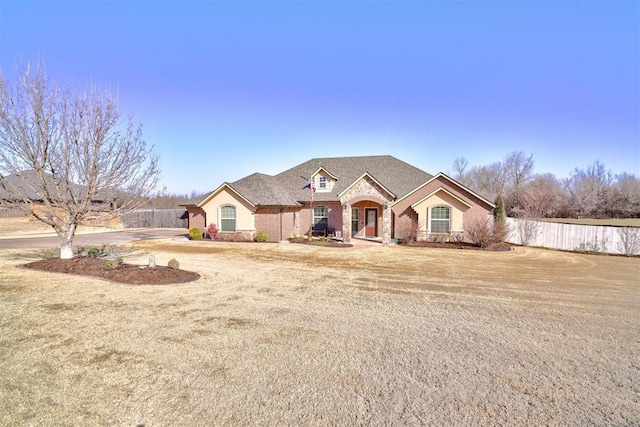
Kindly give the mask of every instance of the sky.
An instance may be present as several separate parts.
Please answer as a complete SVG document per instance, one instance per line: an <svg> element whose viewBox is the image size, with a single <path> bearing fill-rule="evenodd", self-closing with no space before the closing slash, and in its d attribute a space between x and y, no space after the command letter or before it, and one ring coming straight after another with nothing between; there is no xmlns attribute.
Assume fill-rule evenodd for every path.
<svg viewBox="0 0 640 427"><path fill-rule="evenodd" d="M162 184L169 193L202 193L255 172L276 174L312 158L390 154L432 174L450 171L455 158L464 156L472 166L501 161L511 151L534 155L536 173L554 173L559 179L598 160L615 174L626 172L640 177L640 2L634 1L77 1L0 0L0 67L5 76L15 76L16 68L30 61L44 60L49 77L62 85L83 90L89 82L118 92L122 111L143 125L144 137L161 157Z"/></svg>

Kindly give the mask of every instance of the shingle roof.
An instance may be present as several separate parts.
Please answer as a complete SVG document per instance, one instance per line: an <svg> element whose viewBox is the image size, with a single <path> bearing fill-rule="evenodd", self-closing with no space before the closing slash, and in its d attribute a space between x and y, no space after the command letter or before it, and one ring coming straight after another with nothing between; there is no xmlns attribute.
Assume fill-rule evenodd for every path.
<svg viewBox="0 0 640 427"><path fill-rule="evenodd" d="M307 184L311 175L321 167L338 179L330 193L316 192L314 197L315 201L338 201L338 195L366 173L373 177L399 199L433 177L431 175L390 155L376 156L314 158L274 176L256 173L229 184L235 190L248 200L255 205L270 206L268 205L291 206L310 200L310 192Z"/></svg>
<svg viewBox="0 0 640 427"><path fill-rule="evenodd" d="M290 206L298 204L296 200L292 198L290 193L286 188L282 186L274 176L259 173L255 173L230 184L229 185L253 204L257 206Z"/></svg>
<svg viewBox="0 0 640 427"><path fill-rule="evenodd" d="M309 190L304 188L304 180L300 177L308 177L321 166L329 172L339 178L331 193L316 192L315 201L338 201L337 195L346 189L365 173L372 176L397 197L401 197L426 181L432 178L431 175L409 164L389 155L381 156L340 157L326 158L315 158L275 176L291 193L296 200L309 200Z"/></svg>

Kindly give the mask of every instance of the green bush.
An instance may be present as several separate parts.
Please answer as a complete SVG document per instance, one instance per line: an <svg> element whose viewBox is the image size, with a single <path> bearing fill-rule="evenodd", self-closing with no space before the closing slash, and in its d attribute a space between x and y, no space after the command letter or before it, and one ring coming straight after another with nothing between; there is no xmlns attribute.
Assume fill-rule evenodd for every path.
<svg viewBox="0 0 640 427"><path fill-rule="evenodd" d="M189 235L191 240L197 240L202 239L202 233L199 228L195 227L194 227L189 230Z"/></svg>
<svg viewBox="0 0 640 427"><path fill-rule="evenodd" d="M268 240L268 236L262 231L258 230L256 233L255 237L255 241L258 242L265 242Z"/></svg>
<svg viewBox="0 0 640 427"><path fill-rule="evenodd" d="M101 249L94 247L93 247L89 249L87 253L88 257L93 258L98 258L101 253L102 253Z"/></svg>

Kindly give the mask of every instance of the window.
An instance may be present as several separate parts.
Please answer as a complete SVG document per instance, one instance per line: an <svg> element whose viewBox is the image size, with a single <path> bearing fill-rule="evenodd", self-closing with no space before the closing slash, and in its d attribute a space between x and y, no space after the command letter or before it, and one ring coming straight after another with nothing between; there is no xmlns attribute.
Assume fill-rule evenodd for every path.
<svg viewBox="0 0 640 427"><path fill-rule="evenodd" d="M319 224L326 226L328 225L328 208L325 206L316 206L315 208L314 206L313 217L313 225L315 226Z"/></svg>
<svg viewBox="0 0 640 427"><path fill-rule="evenodd" d="M319 188L322 189L327 189L327 178L324 176L320 176L319 179Z"/></svg>
<svg viewBox="0 0 640 427"><path fill-rule="evenodd" d="M359 230L359 209L357 208L352 208L352 233L356 234Z"/></svg>
<svg viewBox="0 0 640 427"><path fill-rule="evenodd" d="M446 206L436 206L431 208L431 222L430 233L450 233L450 208Z"/></svg>
<svg viewBox="0 0 640 427"><path fill-rule="evenodd" d="M220 218L220 231L225 232L236 232L236 210L234 206L228 205L221 207Z"/></svg>

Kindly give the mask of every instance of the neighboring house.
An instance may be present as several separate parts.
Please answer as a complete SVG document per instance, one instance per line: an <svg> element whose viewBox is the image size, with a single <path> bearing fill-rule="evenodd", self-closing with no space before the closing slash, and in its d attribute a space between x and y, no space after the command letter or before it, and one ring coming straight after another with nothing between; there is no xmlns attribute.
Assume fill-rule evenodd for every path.
<svg viewBox="0 0 640 427"><path fill-rule="evenodd" d="M362 156L312 159L274 176L256 173L231 183L224 183L195 205L187 205L190 228L197 227L204 230L212 223L223 233L240 233L251 236L258 230L267 234L269 241L280 241L296 235L328 233L348 241L353 237L372 238L388 244L393 238L406 238L411 234L425 240L430 235L448 235L463 232L465 221L488 218L495 206L489 201L442 173L433 176L409 164L391 156Z"/></svg>

